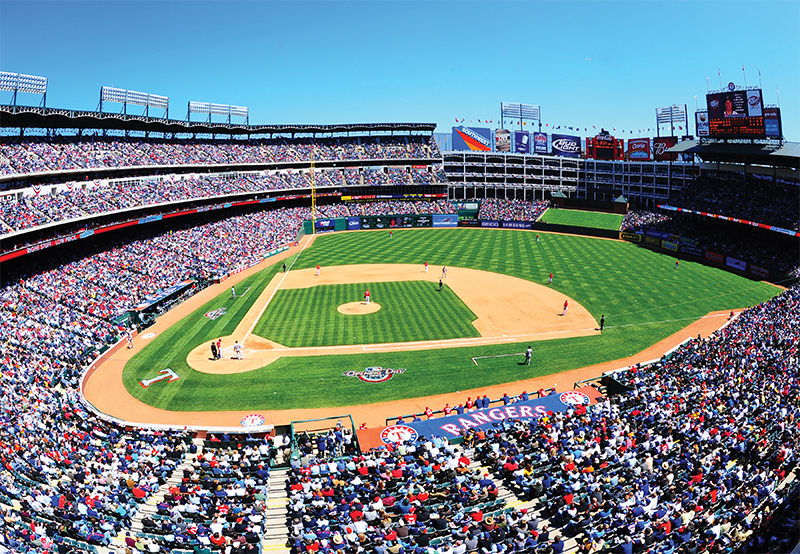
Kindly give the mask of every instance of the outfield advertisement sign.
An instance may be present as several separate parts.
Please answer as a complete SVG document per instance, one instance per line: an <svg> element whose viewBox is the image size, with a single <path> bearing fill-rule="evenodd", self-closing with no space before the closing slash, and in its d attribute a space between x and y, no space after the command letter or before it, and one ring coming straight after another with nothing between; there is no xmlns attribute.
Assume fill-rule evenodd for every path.
<svg viewBox="0 0 800 554"><path fill-rule="evenodd" d="M386 229L420 227L433 227L433 216L429 215L405 215L399 216L369 216L360 218L360 229ZM451 216L457 220L457 215ZM348 219L348 229L350 224Z"/></svg>
<svg viewBox="0 0 800 554"><path fill-rule="evenodd" d="M554 134L552 136L552 155L567 157L581 157L581 139L577 136Z"/></svg>
<svg viewBox="0 0 800 554"><path fill-rule="evenodd" d="M516 229L523 229L532 230L532 223L528 221L507 221L505 220L501 222L503 228Z"/></svg>
<svg viewBox="0 0 800 554"><path fill-rule="evenodd" d="M662 248L669 251L676 252L677 252L678 248L677 244L673 242L664 240L663 242L662 240Z"/></svg>
<svg viewBox="0 0 800 554"><path fill-rule="evenodd" d="M528 420L537 419L556 412L566 412L577 404L588 405L596 403L600 393L592 387L582 387L582 388L544 397L493 408L487 408L467 413L415 422L407 422L398 426L404 428L402 433L391 432L396 426L387 427L382 434L382 441L392 443L392 438L401 439L408 434L427 437L438 436L453 438L460 436L463 431L476 428L487 429L504 420Z"/></svg>
<svg viewBox="0 0 800 554"><path fill-rule="evenodd" d="M433 227L437 228L448 227L458 227L458 216L455 214L433 214Z"/></svg>
<svg viewBox="0 0 800 554"><path fill-rule="evenodd" d="M492 142L491 129L487 128L472 128L464 126L452 127L452 141L454 150L465 151L492 151Z"/></svg>
<svg viewBox="0 0 800 554"><path fill-rule="evenodd" d="M725 258L723 255L710 251L706 251L705 254L705 258L709 260L723 265Z"/></svg>
<svg viewBox="0 0 800 554"><path fill-rule="evenodd" d="M726 265L728 266L742 271L746 271L747 267L747 262L728 256L726 259Z"/></svg>
<svg viewBox="0 0 800 554"><path fill-rule="evenodd" d="M696 246L684 244L680 244L679 251L682 253L697 256L702 258L704 256L705 250Z"/></svg>
<svg viewBox="0 0 800 554"><path fill-rule="evenodd" d="M620 232L620 239L632 242L641 242L642 238L643 237L639 234L626 232Z"/></svg>
<svg viewBox="0 0 800 554"><path fill-rule="evenodd" d="M350 230L358 230L361 228L360 219L359 217L347 217L347 229Z"/></svg>
<svg viewBox="0 0 800 554"><path fill-rule="evenodd" d="M494 228L499 228L500 226L500 222L495 220L481 220L481 227Z"/></svg>
<svg viewBox="0 0 800 554"><path fill-rule="evenodd" d="M768 269L763 268L750 264L750 270L749 268L750 273L759 277L765 279L769 278L770 273Z"/></svg>

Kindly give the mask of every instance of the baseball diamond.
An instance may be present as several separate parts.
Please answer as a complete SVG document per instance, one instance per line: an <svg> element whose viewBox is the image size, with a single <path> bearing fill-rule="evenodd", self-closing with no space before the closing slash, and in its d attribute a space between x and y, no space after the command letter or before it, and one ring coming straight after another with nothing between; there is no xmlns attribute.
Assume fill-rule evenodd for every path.
<svg viewBox="0 0 800 554"><path fill-rule="evenodd" d="M161 318L153 329L158 335L130 359L121 350L108 357L85 384L86 397L100 409L118 417L145 417L175 423L194 421L237 421L254 410L265 410L268 423L288 421L306 409L321 414L353 407L490 387L599 364L619 367L653 357L652 347L711 312L743 307L775 294L776 287L697 264L685 263L680 276L662 270L670 258L620 241L550 234L537 243L534 233L510 230L459 229L455 230L398 230L388 246L380 231L349 232L308 237L266 267L262 264L233 277L242 290L252 287L248 296L231 301L227 283L208 289ZM382 331L381 342L365 343L341 333L326 346L288 346L259 335L258 316L263 313L266 321L292 307L264 303L269 297L280 302L282 293L353 283L356 300L366 281L372 289L388 282L430 282L437 272L424 273L423 259L435 266L449 266L448 287L478 318L469 322L481 335L439 340L433 335L406 342L392 341L391 321ZM409 368L402 376L377 386L341 377L342 371L360 371L373 366ZM486 357L476 369L472 357L509 353L509 345L522 344L537 339L532 365L520 370L513 358ZM138 383L168 366L182 377L173 383L156 383L144 390ZM208 342L222 339L222 360L208 360ZM483 309L462 288L471 284L485 297ZM243 360L232 359L235 340L243 343ZM226 307L225 315L211 321L202 314ZM564 297L571 299L569 316L559 318ZM609 321L601 337L597 322L602 311ZM555 286L545 284L551 268L560 277ZM708 318L703 325L720 325L724 319ZM319 262L326 270L317 278L314 269ZM499 310L480 318L486 306ZM287 273L280 271L284 258L290 267ZM303 326L301 318L292 321L291 326ZM550 316L559 323L542 324ZM521 282L519 290L508 285Z"/></svg>

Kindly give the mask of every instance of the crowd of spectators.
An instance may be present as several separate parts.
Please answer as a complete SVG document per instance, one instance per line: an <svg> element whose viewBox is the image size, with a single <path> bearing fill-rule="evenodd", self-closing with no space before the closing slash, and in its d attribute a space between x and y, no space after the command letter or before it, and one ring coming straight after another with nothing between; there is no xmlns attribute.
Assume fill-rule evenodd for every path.
<svg viewBox="0 0 800 554"><path fill-rule="evenodd" d="M480 209L478 215L478 219L490 220L535 221L539 219L549 206L549 202L544 200L528 201L515 199L513 200L486 198L480 200Z"/></svg>
<svg viewBox="0 0 800 554"><path fill-rule="evenodd" d="M639 211L631 210L626 213L620 226L620 231L640 231L647 228L652 228L657 225L671 220L671 217L667 215L644 210Z"/></svg>
<svg viewBox="0 0 800 554"><path fill-rule="evenodd" d="M130 180L113 180L96 186L94 182L72 183L70 187L55 192L10 199L0 204L0 234L31 228L43 225L87 216L113 212L118 210L186 200L226 196L251 192L296 189L310 189L313 183L316 188L325 187L362 186L361 173L349 170L344 176L341 170L318 170L313 171L287 171L245 176L216 175L204 176L175 176L144 179L133 185ZM364 185L409 185L409 175L406 170L393 170L385 173L381 170L367 170L363 171ZM415 171L414 178L420 180L420 184L429 183L433 178L432 174L425 171ZM46 186L41 189L47 191L52 186Z"/></svg>
<svg viewBox="0 0 800 554"><path fill-rule="evenodd" d="M172 472L185 453L185 433L153 431L142 429L129 431L90 416L80 404L77 382L80 367L76 364L43 355L31 349L2 341L0 345L0 370L3 376L3 393L0 397L0 481L0 553L89 551L91 545L107 545L124 528L128 527L141 506Z"/></svg>
<svg viewBox="0 0 800 554"><path fill-rule="evenodd" d="M112 137L77 137L73 136L17 138L5 137L0 145L0 175L6 175L53 171L149 166L260 164L284 162L337 160L402 159L442 158L434 138L417 135L402 137L373 137L304 139L292 140L281 138L240 141L184 140L170 140Z"/></svg>
<svg viewBox="0 0 800 554"><path fill-rule="evenodd" d="M693 183L670 197L668 203L684 208L755 221L797 231L800 230L800 183L796 180L778 179L774 184L771 176L752 174L743 174L727 172L708 172Z"/></svg>
<svg viewBox="0 0 800 554"><path fill-rule="evenodd" d="M457 213L456 208L447 200L426 201L382 200L359 203L348 203L346 204L351 216L367 216L390 215L413 214L419 213L428 214L452 214Z"/></svg>

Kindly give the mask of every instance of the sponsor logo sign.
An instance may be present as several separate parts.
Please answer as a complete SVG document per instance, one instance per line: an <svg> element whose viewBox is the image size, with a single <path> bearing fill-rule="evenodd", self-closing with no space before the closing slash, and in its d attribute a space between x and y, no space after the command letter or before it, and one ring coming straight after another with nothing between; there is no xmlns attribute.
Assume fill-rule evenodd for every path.
<svg viewBox="0 0 800 554"><path fill-rule="evenodd" d="M521 229L532 229L532 225L531 222L523 221L507 221L503 220L502 223L502 228Z"/></svg>
<svg viewBox="0 0 800 554"><path fill-rule="evenodd" d="M506 129L496 129L495 133L496 151L499 152L510 152L511 148L511 142L510 131Z"/></svg>
<svg viewBox="0 0 800 554"><path fill-rule="evenodd" d="M413 441L417 439L419 435L416 430L409 426L400 424L401 425L393 425L382 430L380 437L385 444L396 443L402 443L408 441Z"/></svg>
<svg viewBox="0 0 800 554"><path fill-rule="evenodd" d="M676 160L678 155L667 153L667 150L677 144L679 138L672 136L674 137L657 137L653 138L653 152L655 161L663 161Z"/></svg>
<svg viewBox="0 0 800 554"><path fill-rule="evenodd" d="M528 132L519 131L515 131L514 135L515 137L515 152L517 153L526 154L530 152L530 136Z"/></svg>
<svg viewBox="0 0 800 554"><path fill-rule="evenodd" d="M695 115L696 119L696 129L698 137L707 137L710 133L708 112L703 111L703 112L698 111Z"/></svg>
<svg viewBox="0 0 800 554"><path fill-rule="evenodd" d="M703 257L704 253L704 249L695 246L689 245L681 244L679 248L680 252L700 257Z"/></svg>
<svg viewBox="0 0 800 554"><path fill-rule="evenodd" d="M342 373L342 376L349 377L355 377L366 383L381 383L389 380L396 374L402 374L407 370L403 368L399 369L385 368L378 366L368 367L363 371L346 371Z"/></svg>
<svg viewBox="0 0 800 554"><path fill-rule="evenodd" d="M580 137L567 135L553 134L551 147L553 155L569 157L581 157L581 141Z"/></svg>
<svg viewBox="0 0 800 554"><path fill-rule="evenodd" d="M747 105L748 115L751 117L757 117L763 115L762 107L761 90L747 90Z"/></svg>
<svg viewBox="0 0 800 554"><path fill-rule="evenodd" d="M452 128L453 149L464 151L468 150L473 151L491 151L491 130L487 128L473 128L461 126Z"/></svg>
<svg viewBox="0 0 800 554"><path fill-rule="evenodd" d="M664 240L666 241L662 241L662 248L663 248L670 251L677 252L678 248L678 246L676 243L668 241Z"/></svg>
<svg viewBox="0 0 800 554"><path fill-rule="evenodd" d="M150 216L142 218L138 220L138 224L144 224L152 222L159 221L163 219L163 215L152 215L154 216Z"/></svg>
<svg viewBox="0 0 800 554"><path fill-rule="evenodd" d="M491 220L481 220L481 227L499 228L500 227L500 223L499 221Z"/></svg>
<svg viewBox="0 0 800 554"><path fill-rule="evenodd" d="M710 251L706 251L705 254L705 258L711 261L713 261L721 264L724 263L724 256L720 254Z"/></svg>
<svg viewBox="0 0 800 554"><path fill-rule="evenodd" d="M642 238L643 237L639 234L632 233L620 232L620 239L632 242L641 242Z"/></svg>
<svg viewBox="0 0 800 554"><path fill-rule="evenodd" d="M149 340L153 338L158 334L154 332L148 332L148 333L141 335L141 339L145 340Z"/></svg>
<svg viewBox="0 0 800 554"><path fill-rule="evenodd" d="M204 316L212 320L215 320L222 316L226 314L227 310L226 307L221 307L221 308L211 311L205 313Z"/></svg>
<svg viewBox="0 0 800 554"><path fill-rule="evenodd" d="M726 265L742 271L745 271L747 267L747 263L741 260L727 256L726 261Z"/></svg>
<svg viewBox="0 0 800 554"><path fill-rule="evenodd" d="M265 419L263 415L259 414L250 414L243 417L240 421L241 427L257 427L262 425L265 423Z"/></svg>
<svg viewBox="0 0 800 554"><path fill-rule="evenodd" d="M347 226L348 230L357 230L361 228L360 219L361 218L355 217L348 217L347 220Z"/></svg>
<svg viewBox="0 0 800 554"><path fill-rule="evenodd" d="M758 266L751 265L750 266L750 273L762 278L769 278L770 273L768 269L762 268Z"/></svg>
<svg viewBox="0 0 800 554"><path fill-rule="evenodd" d="M657 238L648 236L644 236L644 242L648 244L650 244L658 246L661 244L661 240Z"/></svg>
<svg viewBox="0 0 800 554"><path fill-rule="evenodd" d="M649 161L651 156L650 151L650 138L636 138L628 140L629 152L629 159L632 161Z"/></svg>
<svg viewBox="0 0 800 554"><path fill-rule="evenodd" d="M548 154L547 141L547 134L540 132L535 132L533 140L534 144L534 154Z"/></svg>
<svg viewBox="0 0 800 554"><path fill-rule="evenodd" d="M433 214L433 227L458 227L458 218L457 214Z"/></svg>

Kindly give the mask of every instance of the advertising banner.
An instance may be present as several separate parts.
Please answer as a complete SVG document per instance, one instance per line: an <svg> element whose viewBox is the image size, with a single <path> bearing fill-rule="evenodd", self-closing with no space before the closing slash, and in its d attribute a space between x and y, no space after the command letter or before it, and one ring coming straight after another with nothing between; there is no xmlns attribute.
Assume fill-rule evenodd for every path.
<svg viewBox="0 0 800 554"><path fill-rule="evenodd" d="M481 227L494 228L498 228L500 227L500 223L499 221L491 220L481 220Z"/></svg>
<svg viewBox="0 0 800 554"><path fill-rule="evenodd" d="M528 132L519 131L515 131L515 152L522 154L528 154L530 151L530 136Z"/></svg>
<svg viewBox="0 0 800 554"><path fill-rule="evenodd" d="M510 131L506 129L495 129L495 136L496 152L510 152L511 148L511 144Z"/></svg>
<svg viewBox="0 0 800 554"><path fill-rule="evenodd" d="M746 90L747 98L747 115L750 117L758 117L763 116L763 108L761 94L761 89Z"/></svg>
<svg viewBox="0 0 800 554"><path fill-rule="evenodd" d="M704 111L699 111L695 113L696 123L696 132L699 137L706 137L710 134L708 113Z"/></svg>
<svg viewBox="0 0 800 554"><path fill-rule="evenodd" d="M678 248L678 246L676 243L664 240L663 242L662 240L662 248L670 251L677 252Z"/></svg>
<svg viewBox="0 0 800 554"><path fill-rule="evenodd" d="M382 229L386 228L391 229L395 228L428 227L433 227L432 215L394 215L390 216L365 216L360 218L360 225L362 229ZM452 215L453 218L457 219L457 215Z"/></svg>
<svg viewBox="0 0 800 554"><path fill-rule="evenodd" d="M761 278L768 279L770 273L768 269L763 268L751 264L749 269L750 273L757 276Z"/></svg>
<svg viewBox="0 0 800 554"><path fill-rule="evenodd" d="M452 128L453 146L453 150L468 151L491 151L491 130L487 128L473 128L462 126Z"/></svg>
<svg viewBox="0 0 800 554"><path fill-rule="evenodd" d="M335 230L335 219L323 219L319 220L314 220L314 228L317 233L326 232L331 232Z"/></svg>
<svg viewBox="0 0 800 554"><path fill-rule="evenodd" d="M776 107L771 107L769 108L764 108L764 117L766 136L772 138L782 138L782 132L780 114L780 108Z"/></svg>
<svg viewBox="0 0 800 554"><path fill-rule="evenodd" d="M677 137L674 136L670 137L653 137L653 152L655 161L675 161L677 158L677 154L673 154L665 153L668 149L676 145L678 141Z"/></svg>
<svg viewBox="0 0 800 554"><path fill-rule="evenodd" d="M548 154L547 141L547 134L540 132L534 132L533 136L534 148L534 154L541 154L545 155Z"/></svg>
<svg viewBox="0 0 800 554"><path fill-rule="evenodd" d="M647 236L646 235L643 239L645 243L651 244L656 246L660 246L661 244L661 239L653 237Z"/></svg>
<svg viewBox="0 0 800 554"><path fill-rule="evenodd" d="M724 263L724 256L720 254L710 251L706 251L705 254L705 258L711 261L716 262L721 264Z"/></svg>
<svg viewBox="0 0 800 554"><path fill-rule="evenodd" d="M581 141L580 137L568 135L553 134L552 139L552 155L567 157L581 157Z"/></svg>
<svg viewBox="0 0 800 554"><path fill-rule="evenodd" d="M632 242L641 242L642 238L642 235L634 233L622 232L620 232L620 239Z"/></svg>
<svg viewBox="0 0 800 554"><path fill-rule="evenodd" d="M635 138L628 140L629 154L628 156L630 161L650 161L651 156L650 145L650 138Z"/></svg>
<svg viewBox="0 0 800 554"><path fill-rule="evenodd" d="M679 251L683 253L692 255L697 256L703 258L705 250L696 246L681 244L679 247Z"/></svg>
<svg viewBox="0 0 800 554"><path fill-rule="evenodd" d="M742 271L745 271L747 267L747 263L741 260L727 256L726 261L726 265Z"/></svg>
<svg viewBox="0 0 800 554"><path fill-rule="evenodd" d="M350 230L358 230L361 228L360 223L360 218L358 217L347 217L347 229Z"/></svg>
<svg viewBox="0 0 800 554"><path fill-rule="evenodd" d="M503 228L518 229L528 229L528 230L532 229L532 223L528 221L505 221L505 220L501 222Z"/></svg>
<svg viewBox="0 0 800 554"><path fill-rule="evenodd" d="M458 227L458 216L455 214L433 214L432 227Z"/></svg>
<svg viewBox="0 0 800 554"><path fill-rule="evenodd" d="M609 135L598 135L594 137L594 148L595 158L599 160L614 160L614 154L615 140L613 136Z"/></svg>
<svg viewBox="0 0 800 554"><path fill-rule="evenodd" d="M414 440L420 437L442 436L452 438L460 436L463 431L476 428L487 429L504 420L526 420L537 419L556 412L565 412L579 404L586 406L596 403L600 393L592 387L587 386L582 388L548 396L491 408L486 408L467 413L415 422L408 422L386 428L382 436L389 437L395 436L407 440ZM402 427L401 432L386 432L396 427Z"/></svg>

